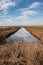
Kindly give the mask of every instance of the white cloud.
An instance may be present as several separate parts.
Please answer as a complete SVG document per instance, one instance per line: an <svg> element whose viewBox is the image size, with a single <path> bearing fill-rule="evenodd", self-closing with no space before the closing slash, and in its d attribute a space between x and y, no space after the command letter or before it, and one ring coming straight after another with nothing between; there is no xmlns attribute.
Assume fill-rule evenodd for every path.
<svg viewBox="0 0 43 65"><path fill-rule="evenodd" d="M10 6L15 6L16 5L15 1L13 2L10 0L0 0L0 11L1 9L3 13L6 14L7 14L7 11Z"/></svg>
<svg viewBox="0 0 43 65"><path fill-rule="evenodd" d="M28 10L32 8L39 7L37 6L43 5L43 3L41 2L34 2L31 4L26 8L22 8L17 10L17 11L21 11Z"/></svg>
<svg viewBox="0 0 43 65"><path fill-rule="evenodd" d="M0 10L6 9L10 7L11 6L15 5L15 2L13 2L10 0L1 0L0 3Z"/></svg>
<svg viewBox="0 0 43 65"><path fill-rule="evenodd" d="M34 10L29 10L32 8L39 7L37 6L41 5L41 2L36 2L32 3L31 5L28 5L30 6L26 8L22 8L15 11L20 11L21 13L22 14L15 19L19 20L17 19L21 20L25 20L31 16L37 16L35 15L39 14L39 12Z"/></svg>
<svg viewBox="0 0 43 65"><path fill-rule="evenodd" d="M22 11L22 15L27 16L31 15L35 15L39 13L38 12L33 10L25 10L27 11Z"/></svg>
<svg viewBox="0 0 43 65"><path fill-rule="evenodd" d="M36 12L38 11L30 10L24 10L26 11L21 11L21 15L15 18L15 20L27 20L25 19L30 18L30 16L34 16L40 13Z"/></svg>
<svg viewBox="0 0 43 65"><path fill-rule="evenodd" d="M22 25L28 25L29 22L28 22L31 17L31 16L35 16L39 14L39 12L34 10L22 9L17 11L20 11L20 15L15 18L15 24ZM28 20L28 21L27 22L27 20Z"/></svg>
<svg viewBox="0 0 43 65"><path fill-rule="evenodd" d="M41 2L36 2L32 3L29 7L30 9L33 8L37 7L41 5Z"/></svg>
<svg viewBox="0 0 43 65"><path fill-rule="evenodd" d="M24 20L28 17L27 16L21 15L22 16L17 16L19 17L15 18L16 22L18 20Z"/></svg>
<svg viewBox="0 0 43 65"><path fill-rule="evenodd" d="M0 22L0 25L21 25L22 24L22 25L26 25L27 24L28 25L30 21L32 25L32 21L30 16L35 16L40 13L38 11L36 11L34 9L32 10L31 8L34 8L37 7L42 4L40 2L35 2L33 3L28 7L27 8L22 8L17 10L17 13L19 10L20 14L17 16L16 17L9 16L8 18L5 16L2 15L5 20L3 22ZM8 13L8 10L7 10L10 6L15 6L16 5L16 3L14 4L14 2L11 1L11 0L2 0L0 1L0 4L1 2L4 3L3 5L0 5L0 10L2 10L2 11L4 14L7 14ZM19 0L16 0L16 1L19 1ZM5 2L5 1L8 1L8 2ZM5 19L4 17L6 17ZM9 3L11 3L9 4ZM4 4L6 4L4 5ZM14 1L15 1L15 0ZM3 1L3 2L2 1ZM6 6L5 5L6 5ZM31 10L30 10L31 9ZM29 19L30 19L30 20Z"/></svg>

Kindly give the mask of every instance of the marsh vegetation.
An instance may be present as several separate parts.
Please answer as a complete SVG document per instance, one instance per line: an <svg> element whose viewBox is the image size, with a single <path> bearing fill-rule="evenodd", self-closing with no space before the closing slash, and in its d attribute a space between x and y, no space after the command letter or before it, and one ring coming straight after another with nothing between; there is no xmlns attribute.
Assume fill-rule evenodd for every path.
<svg viewBox="0 0 43 65"><path fill-rule="evenodd" d="M38 44L37 42L31 42L31 41L30 42L26 42L26 40L22 40L21 42L20 40L13 42L11 44L7 44L4 41L5 41L6 37L8 38L12 33L15 33L15 35L19 28L20 29L21 27L8 27L8 28L0 28L0 30L1 32L0 32L0 65L43 65L43 44L42 43ZM27 28L25 25L24 27L27 31L34 35L35 37L38 38L40 41L43 41L43 27L40 27L40 26L38 27L36 26L36 27L30 27L28 26ZM27 40L27 32L26 32L26 35L24 31L22 31L22 33L21 32L18 34L23 35L24 34L25 37L26 37ZM19 37L20 38L20 36ZM37 31L36 30L37 30ZM24 33L23 33L24 32ZM21 34L20 33L21 33ZM32 40L32 39L31 39ZM29 40L28 40L29 41ZM3 43L4 42L4 43Z"/></svg>

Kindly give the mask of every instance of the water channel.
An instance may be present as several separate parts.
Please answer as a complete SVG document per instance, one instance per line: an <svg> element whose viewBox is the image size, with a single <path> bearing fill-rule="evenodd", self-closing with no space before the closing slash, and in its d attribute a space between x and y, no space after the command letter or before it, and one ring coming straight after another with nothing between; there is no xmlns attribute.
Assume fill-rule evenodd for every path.
<svg viewBox="0 0 43 65"><path fill-rule="evenodd" d="M40 40L39 39L35 37L29 32L24 28L23 27L20 29L15 33L11 35L6 39L6 43L10 43L18 41L22 41L32 43L40 43Z"/></svg>

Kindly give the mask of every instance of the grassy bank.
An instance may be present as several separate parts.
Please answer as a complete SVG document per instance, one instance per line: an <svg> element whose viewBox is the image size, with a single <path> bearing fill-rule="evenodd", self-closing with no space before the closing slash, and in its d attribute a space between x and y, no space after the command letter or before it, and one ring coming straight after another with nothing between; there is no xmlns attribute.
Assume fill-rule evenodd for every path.
<svg viewBox="0 0 43 65"><path fill-rule="evenodd" d="M5 43L5 39L9 36L14 33L19 29L21 28L19 27L9 27L7 28L0 28L0 44L3 43Z"/></svg>
<svg viewBox="0 0 43 65"><path fill-rule="evenodd" d="M0 65L43 65L43 45L36 44L32 43L34 44L29 43L15 42L15 43L8 45L1 45L0 48Z"/></svg>
<svg viewBox="0 0 43 65"><path fill-rule="evenodd" d="M28 31L39 39L40 39L43 44L43 26L35 26L27 27L29 26L25 27L27 30Z"/></svg>

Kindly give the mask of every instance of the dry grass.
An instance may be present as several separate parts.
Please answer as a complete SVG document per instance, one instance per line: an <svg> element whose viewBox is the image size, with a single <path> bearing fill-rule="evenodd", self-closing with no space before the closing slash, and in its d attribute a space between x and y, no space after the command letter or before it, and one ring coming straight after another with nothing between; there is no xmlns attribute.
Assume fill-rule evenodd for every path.
<svg viewBox="0 0 43 65"><path fill-rule="evenodd" d="M43 42L43 26L36 26L28 27L29 26L25 27L29 32L41 40L42 44Z"/></svg>
<svg viewBox="0 0 43 65"><path fill-rule="evenodd" d="M39 44L36 44L32 43L34 44L29 43L15 42L15 43L8 45L1 45L0 48L0 65L43 65L43 45Z"/></svg>
<svg viewBox="0 0 43 65"><path fill-rule="evenodd" d="M0 44L3 43L5 43L5 39L9 36L14 33L19 29L21 28L19 27L9 27L7 28L0 28Z"/></svg>

